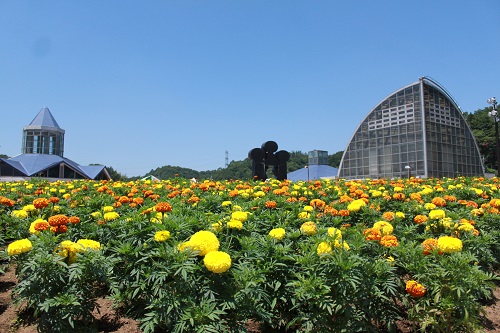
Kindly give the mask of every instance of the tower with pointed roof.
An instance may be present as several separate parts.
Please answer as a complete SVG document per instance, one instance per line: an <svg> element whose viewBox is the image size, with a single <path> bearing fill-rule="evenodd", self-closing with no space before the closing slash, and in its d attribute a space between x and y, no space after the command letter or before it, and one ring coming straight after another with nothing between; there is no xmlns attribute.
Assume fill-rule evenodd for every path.
<svg viewBox="0 0 500 333"><path fill-rule="evenodd" d="M65 131L60 127L47 107L43 107L32 121L31 123L23 128L23 139L22 154L38 154L57 155L63 158L64 148L64 137Z"/></svg>

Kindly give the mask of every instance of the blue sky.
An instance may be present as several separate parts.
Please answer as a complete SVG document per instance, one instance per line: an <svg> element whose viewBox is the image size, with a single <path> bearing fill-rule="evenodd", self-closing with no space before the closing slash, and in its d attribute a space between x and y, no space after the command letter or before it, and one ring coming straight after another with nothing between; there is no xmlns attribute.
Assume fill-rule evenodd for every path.
<svg viewBox="0 0 500 333"><path fill-rule="evenodd" d="M245 159L250 150L269 140L277 141L279 149L291 151L327 150L331 154L344 149L359 124L372 108L391 93L423 76L430 76L447 89L465 112L472 112L485 107L487 98L500 95L500 0L342 1L217 1L146 1L108 0L68 1L0 0L0 153L15 156L21 152L22 130L44 106L48 107L61 127L66 130L64 155L82 165L101 163L129 176L140 176L160 166L175 165L202 171L224 168L226 150L230 161Z"/></svg>

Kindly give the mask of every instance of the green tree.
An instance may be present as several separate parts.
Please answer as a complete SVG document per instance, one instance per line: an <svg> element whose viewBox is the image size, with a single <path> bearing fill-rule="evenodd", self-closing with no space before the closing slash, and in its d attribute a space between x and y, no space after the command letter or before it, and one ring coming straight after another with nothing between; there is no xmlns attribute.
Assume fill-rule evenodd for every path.
<svg viewBox="0 0 500 333"><path fill-rule="evenodd" d="M343 151L339 151L329 156L328 157L328 164L333 167L338 168L340 165L341 160L344 152Z"/></svg>
<svg viewBox="0 0 500 333"><path fill-rule="evenodd" d="M465 117L477 142L479 149L481 155L484 159L485 168L491 172L495 172L497 166L496 157L496 148L495 127L493 119L489 117L488 112L492 111L492 107L489 107L477 110L473 113L464 113L464 117Z"/></svg>

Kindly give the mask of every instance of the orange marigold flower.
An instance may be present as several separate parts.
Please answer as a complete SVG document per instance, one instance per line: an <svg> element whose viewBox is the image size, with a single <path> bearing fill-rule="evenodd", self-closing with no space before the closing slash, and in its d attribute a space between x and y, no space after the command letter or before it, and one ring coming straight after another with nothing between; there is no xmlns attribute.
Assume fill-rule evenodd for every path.
<svg viewBox="0 0 500 333"><path fill-rule="evenodd" d="M40 209L44 208L48 206L50 202L47 198L38 198L33 200L33 204L35 208Z"/></svg>
<svg viewBox="0 0 500 333"><path fill-rule="evenodd" d="M414 218L414 222L418 224L424 223L428 220L427 216L423 215L416 215Z"/></svg>
<svg viewBox="0 0 500 333"><path fill-rule="evenodd" d="M271 209L276 208L277 205L275 201L266 201L265 203L265 207Z"/></svg>
<svg viewBox="0 0 500 333"><path fill-rule="evenodd" d="M324 201L320 199L314 199L310 201L310 205L313 207L321 209L321 208L325 207L326 204L325 201Z"/></svg>
<svg viewBox="0 0 500 333"><path fill-rule="evenodd" d="M118 201L123 204L128 203L130 202L130 198L126 196L123 196L119 197Z"/></svg>
<svg viewBox="0 0 500 333"><path fill-rule="evenodd" d="M46 221L39 221L34 224L34 229L37 231L42 231L50 229L50 224Z"/></svg>
<svg viewBox="0 0 500 333"><path fill-rule="evenodd" d="M200 201L200 198L194 195L190 197L187 201L187 202L192 204L196 203Z"/></svg>
<svg viewBox="0 0 500 333"><path fill-rule="evenodd" d="M144 203L144 199L142 198L136 197L138 198L135 198L131 201L134 201L132 202L138 205L142 205Z"/></svg>
<svg viewBox="0 0 500 333"><path fill-rule="evenodd" d="M434 197L431 202L435 205L439 207L443 207L447 205L446 200L440 197Z"/></svg>
<svg viewBox="0 0 500 333"><path fill-rule="evenodd" d="M349 210L345 209L341 209L343 210L338 211L338 215L345 217L350 215L350 214Z"/></svg>
<svg viewBox="0 0 500 333"><path fill-rule="evenodd" d="M61 200L57 197L50 197L49 200L51 203L55 204L59 202Z"/></svg>
<svg viewBox="0 0 500 333"><path fill-rule="evenodd" d="M386 220L386 221L390 221L394 220L395 216L395 213L393 212L385 212L382 214L382 218Z"/></svg>
<svg viewBox="0 0 500 333"><path fill-rule="evenodd" d="M1 198L0 196L0 204L4 205L5 206L10 207L14 206L15 202L15 201L2 196Z"/></svg>
<svg viewBox="0 0 500 333"><path fill-rule="evenodd" d="M286 199L286 201L292 203L297 201L298 199L294 197L290 197Z"/></svg>
<svg viewBox="0 0 500 333"><path fill-rule="evenodd" d="M155 205L155 209L156 211L161 213L170 212L172 210L172 206L169 203L165 202L160 202Z"/></svg>
<svg viewBox="0 0 500 333"><path fill-rule="evenodd" d="M453 202L457 201L457 198L455 196L449 195L445 195L444 194L443 199L449 202Z"/></svg>
<svg viewBox="0 0 500 333"><path fill-rule="evenodd" d="M392 197L393 199L397 200L402 201L406 198L404 193L397 192L399 193L394 193Z"/></svg>
<svg viewBox="0 0 500 333"><path fill-rule="evenodd" d="M66 225L69 221L69 219L66 215L60 214L56 215L55 215L48 218L48 223L53 227L57 227L62 225Z"/></svg>
<svg viewBox="0 0 500 333"><path fill-rule="evenodd" d="M468 201L466 205L468 207L478 208L478 204L476 202L472 201Z"/></svg>
<svg viewBox="0 0 500 333"><path fill-rule="evenodd" d="M75 224L81 223L80 222L80 218L76 216L70 216L72 217L68 217L70 218L68 219L70 223Z"/></svg>
<svg viewBox="0 0 500 333"><path fill-rule="evenodd" d="M380 241L382 237L381 233L379 229L372 228L368 228L363 231L363 235L364 235L366 240L371 241L371 240Z"/></svg>
<svg viewBox="0 0 500 333"><path fill-rule="evenodd" d="M422 245L424 255L428 255L433 252L433 251L438 250L438 240L433 238L429 238L429 239L424 240L421 245ZM438 251L439 254L442 254L440 253L442 252Z"/></svg>
<svg viewBox="0 0 500 333"><path fill-rule="evenodd" d="M60 226L55 227L57 226L53 226L49 229L53 232L56 233L66 233L68 231L68 227L65 225L58 225Z"/></svg>
<svg viewBox="0 0 500 333"><path fill-rule="evenodd" d="M411 193L410 195L410 199L418 201L422 201L421 195L418 193Z"/></svg>
<svg viewBox="0 0 500 333"><path fill-rule="evenodd" d="M115 202L113 205L114 208L118 208L122 206L122 203L120 202Z"/></svg>
<svg viewBox="0 0 500 333"><path fill-rule="evenodd" d="M391 247L398 246L398 240L396 236L392 235L386 235L382 237L380 241L380 244L385 247Z"/></svg>
<svg viewBox="0 0 500 333"><path fill-rule="evenodd" d="M421 284L417 282L414 280L409 280L406 284L406 290L411 296L415 298L419 298L425 295L426 291L425 287Z"/></svg>

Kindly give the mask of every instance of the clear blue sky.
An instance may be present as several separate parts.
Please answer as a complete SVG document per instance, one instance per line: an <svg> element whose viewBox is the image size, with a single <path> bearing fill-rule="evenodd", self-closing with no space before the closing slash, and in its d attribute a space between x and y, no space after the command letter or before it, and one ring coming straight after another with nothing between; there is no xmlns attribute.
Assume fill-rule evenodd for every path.
<svg viewBox="0 0 500 333"><path fill-rule="evenodd" d="M331 154L344 149L361 120L386 96L423 76L431 76L449 91L464 111L472 112L487 106L486 99L500 95L500 0L342 1L287 0L221 1L156 1L98 0L78 1L0 0L0 153L15 156L21 152L22 130L44 106L48 107L61 127L66 130L65 156L83 165L101 163L129 176L139 176L163 165L176 165L202 171L224 167L226 150L230 161L245 159L250 150L269 140L277 141L280 149L291 151L327 150Z"/></svg>

